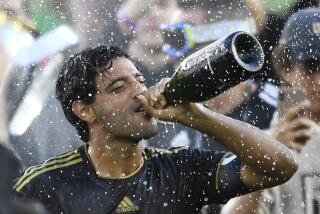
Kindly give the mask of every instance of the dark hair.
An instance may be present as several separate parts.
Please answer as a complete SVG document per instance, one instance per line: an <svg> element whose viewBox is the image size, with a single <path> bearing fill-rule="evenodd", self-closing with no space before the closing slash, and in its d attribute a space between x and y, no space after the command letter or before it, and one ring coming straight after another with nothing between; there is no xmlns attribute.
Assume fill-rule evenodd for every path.
<svg viewBox="0 0 320 214"><path fill-rule="evenodd" d="M96 47L87 49L70 57L65 63L60 72L56 84L56 95L62 106L65 115L68 120L76 129L81 139L85 142L89 142L89 132L87 123L75 115L72 110L72 103L77 100L80 100L90 104L94 102L97 91L96 86L96 78L99 73L103 72L103 68L109 69L112 65L111 60L117 57L122 57L129 58L127 54L118 47L114 46L107 46L101 45Z"/></svg>
<svg viewBox="0 0 320 214"><path fill-rule="evenodd" d="M319 1L317 0L300 0L293 6L292 11L292 13L298 12L300 10L307 8L314 7L318 7L319 5Z"/></svg>

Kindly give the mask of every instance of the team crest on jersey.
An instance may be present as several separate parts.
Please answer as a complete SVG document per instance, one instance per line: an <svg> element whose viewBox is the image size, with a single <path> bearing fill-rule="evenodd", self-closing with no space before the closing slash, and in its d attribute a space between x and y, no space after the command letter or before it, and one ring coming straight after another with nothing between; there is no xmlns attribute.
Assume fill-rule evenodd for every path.
<svg viewBox="0 0 320 214"><path fill-rule="evenodd" d="M116 209L116 213L123 213L137 211L139 210L139 207L135 205L134 204L131 200L131 199L126 196L122 199L122 200L118 205Z"/></svg>

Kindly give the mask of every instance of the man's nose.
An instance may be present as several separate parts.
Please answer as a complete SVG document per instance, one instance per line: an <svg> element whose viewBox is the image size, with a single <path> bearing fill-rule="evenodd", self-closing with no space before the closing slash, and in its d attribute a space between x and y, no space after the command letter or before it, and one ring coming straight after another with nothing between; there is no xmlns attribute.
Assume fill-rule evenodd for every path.
<svg viewBox="0 0 320 214"><path fill-rule="evenodd" d="M147 91L147 90L146 86L142 83L138 81L137 82L135 85L135 96L139 95L146 91Z"/></svg>

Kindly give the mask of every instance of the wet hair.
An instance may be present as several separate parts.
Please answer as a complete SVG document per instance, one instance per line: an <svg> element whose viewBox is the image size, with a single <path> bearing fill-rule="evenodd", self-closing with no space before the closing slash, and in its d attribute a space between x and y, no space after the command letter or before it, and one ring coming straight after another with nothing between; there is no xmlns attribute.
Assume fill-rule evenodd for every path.
<svg viewBox="0 0 320 214"><path fill-rule="evenodd" d="M76 129L81 139L85 142L89 142L89 131L87 123L74 114L72 110L72 103L77 100L82 101L88 104L92 104L95 100L95 96L97 91L96 77L106 70L112 67L112 59L119 57L129 58L125 52L118 47L114 46L109 46L102 45L84 50L70 57L63 66L58 76L56 84L56 95L62 106L62 108L67 119Z"/></svg>

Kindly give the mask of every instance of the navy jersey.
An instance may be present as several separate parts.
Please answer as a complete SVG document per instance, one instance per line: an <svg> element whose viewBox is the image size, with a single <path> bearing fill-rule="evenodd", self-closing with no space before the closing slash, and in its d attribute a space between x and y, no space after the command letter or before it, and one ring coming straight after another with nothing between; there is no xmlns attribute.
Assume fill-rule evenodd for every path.
<svg viewBox="0 0 320 214"><path fill-rule="evenodd" d="M240 169L240 163L238 158L230 153L211 151L201 151L196 149L181 147L166 149L160 149L148 148L143 150L143 163L140 168L126 178L120 179L108 179L99 177L94 169L87 152L87 144L77 149L52 158L39 165L28 168L16 183L14 187L17 192L24 197L40 200L52 213L150 213L197 213L203 205L214 203L222 203L239 194L239 186L243 186L239 173Z"/></svg>

